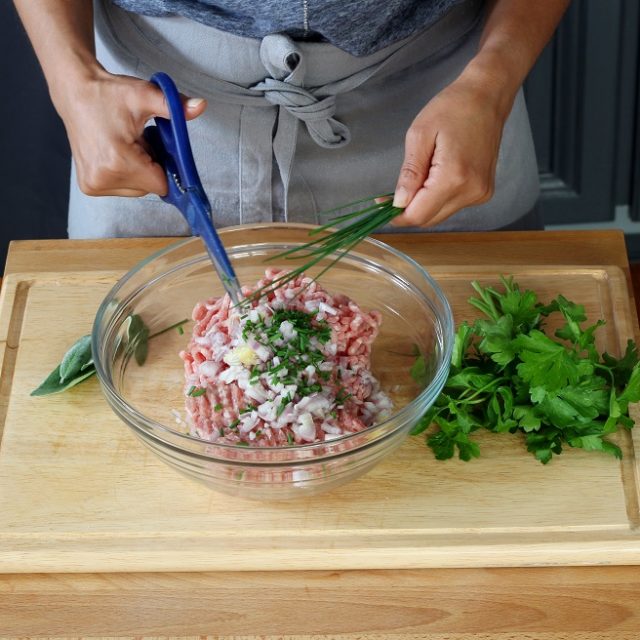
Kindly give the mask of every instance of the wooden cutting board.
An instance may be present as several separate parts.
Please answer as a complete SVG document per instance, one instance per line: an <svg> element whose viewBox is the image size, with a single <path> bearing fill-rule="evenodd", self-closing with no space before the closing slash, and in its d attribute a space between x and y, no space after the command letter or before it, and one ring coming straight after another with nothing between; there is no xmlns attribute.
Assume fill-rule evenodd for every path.
<svg viewBox="0 0 640 640"><path fill-rule="evenodd" d="M365 476L327 495L294 502L260 503L223 496L182 477L156 459L109 410L94 379L63 395L32 399L28 393L55 366L67 346L90 329L95 309L122 271L12 273L5 280L0 301L0 338L3 347L0 399L0 572L63 572L328 569L618 564L640 564L638 432L619 437L624 456L621 462L603 455L569 450L545 467L533 459L515 436L479 435L482 457L469 463L435 461L421 438L409 438L401 449ZM599 347L618 354L633 334L634 322L623 272L617 267L527 266L501 266L501 273L513 273L522 285L537 289L545 300L560 292L585 305L590 319L604 318L608 323L600 332ZM451 301L457 322L474 315L466 300L471 295L470 280L497 282L496 268L444 266L430 269Z"/></svg>

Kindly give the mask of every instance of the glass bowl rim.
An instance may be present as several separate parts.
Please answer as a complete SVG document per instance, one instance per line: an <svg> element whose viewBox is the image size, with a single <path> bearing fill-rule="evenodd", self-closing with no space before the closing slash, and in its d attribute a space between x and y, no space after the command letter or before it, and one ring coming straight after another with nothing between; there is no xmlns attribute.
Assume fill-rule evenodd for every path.
<svg viewBox="0 0 640 640"><path fill-rule="evenodd" d="M384 435L388 433L384 428L390 422L400 420L413 409L430 392L437 388L436 398L444 384L449 369L454 337L453 313L449 302L438 284L423 266L405 253L378 239L368 236L360 243L370 245L391 254L416 270L419 276L426 281L443 307L444 317L441 321L443 336L443 354L430 384L426 387L401 409L384 420L357 432L351 433L326 441L261 448L213 442L177 431L162 423L145 416L121 397L112 384L100 358L99 330L106 312L112 305L117 293L139 272L156 259L181 247L199 240L198 236L189 236L172 243L158 250L141 260L123 275L109 291L101 303L95 317L91 334L92 351L97 375L102 389L120 408L124 413L133 417L138 422L151 429L155 439L176 448L176 443L164 441L156 432L165 433L182 441L223 448L232 451L249 452L253 449L261 451L271 450L284 452L298 450L310 451L316 448L327 447L346 442L357 436L382 430ZM314 229L318 226L305 223L270 222L245 225L234 225L218 230L222 240L227 233L247 229L273 228L290 229ZM227 248L228 251L243 250L255 245L245 244ZM261 243L262 246L281 244L286 241ZM199 455L192 451L181 449L183 453ZM137 423L127 425L140 431ZM398 426L388 432L397 431Z"/></svg>

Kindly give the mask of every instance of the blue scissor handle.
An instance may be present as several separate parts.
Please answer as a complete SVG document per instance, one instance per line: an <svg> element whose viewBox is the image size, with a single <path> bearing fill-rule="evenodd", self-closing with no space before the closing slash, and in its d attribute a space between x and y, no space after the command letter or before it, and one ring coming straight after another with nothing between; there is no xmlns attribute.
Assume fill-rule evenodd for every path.
<svg viewBox="0 0 640 640"><path fill-rule="evenodd" d="M167 177L168 191L162 199L178 208L186 219L193 234L201 237L207 249L216 269L233 301L237 304L240 293L240 287L235 273L211 220L211 207L198 174L192 152L181 97L174 82L166 73L158 72L149 79L163 91L171 118L155 117L155 125L145 127L144 136L152 148L155 158L164 169Z"/></svg>
<svg viewBox="0 0 640 640"><path fill-rule="evenodd" d="M174 82L166 73L158 72L151 77L150 81L155 84L162 90L166 100L170 116L169 120L156 116L155 121L165 152L175 163L183 188L188 190L193 189L199 190L204 201L208 204L195 164L192 152L184 114L184 108L180 95Z"/></svg>

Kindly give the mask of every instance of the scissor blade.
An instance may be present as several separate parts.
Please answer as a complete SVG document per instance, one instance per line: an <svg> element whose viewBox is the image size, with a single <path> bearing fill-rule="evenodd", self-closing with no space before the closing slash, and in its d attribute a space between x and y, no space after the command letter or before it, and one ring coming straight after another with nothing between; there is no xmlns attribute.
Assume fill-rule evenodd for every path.
<svg viewBox="0 0 640 640"><path fill-rule="evenodd" d="M241 287L225 248L216 231L211 219L211 209L204 193L199 190L189 190L185 195L185 199L179 207L184 214L193 232L200 236L211 259L215 269L225 289L236 306L242 298Z"/></svg>
<svg viewBox="0 0 640 640"><path fill-rule="evenodd" d="M217 255L209 247L203 238L204 243L211 260L212 261L225 290L234 305L237 306L241 300L241 286L237 277L233 271L229 275L220 263Z"/></svg>

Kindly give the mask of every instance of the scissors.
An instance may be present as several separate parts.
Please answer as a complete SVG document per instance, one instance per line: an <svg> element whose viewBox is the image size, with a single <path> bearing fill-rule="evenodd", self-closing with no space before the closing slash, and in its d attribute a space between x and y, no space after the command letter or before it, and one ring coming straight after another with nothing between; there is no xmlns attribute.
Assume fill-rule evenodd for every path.
<svg viewBox="0 0 640 640"><path fill-rule="evenodd" d="M182 102L175 83L166 73L158 72L151 77L150 81L158 86L164 93L171 118L154 117L155 125L146 126L143 137L151 146L155 160L162 166L167 176L168 190L167 195L161 197L163 201L173 205L179 210L188 223L193 235L200 236L213 263L214 267L234 305L238 305L242 296L240 284L225 250L212 222L212 210L197 171L190 144Z"/></svg>

